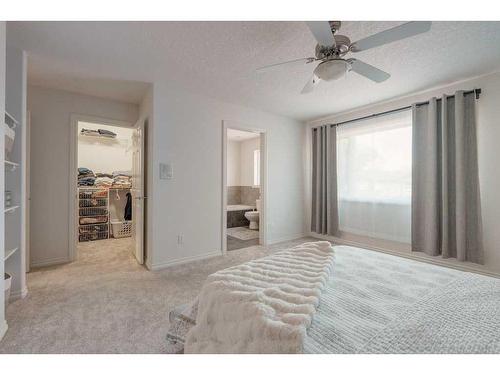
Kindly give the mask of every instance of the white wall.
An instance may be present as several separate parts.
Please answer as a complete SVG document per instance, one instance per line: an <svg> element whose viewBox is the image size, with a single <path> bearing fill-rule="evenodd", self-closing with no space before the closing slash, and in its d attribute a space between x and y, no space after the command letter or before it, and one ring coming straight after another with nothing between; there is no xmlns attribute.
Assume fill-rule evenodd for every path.
<svg viewBox="0 0 500 375"><path fill-rule="evenodd" d="M4 237L5 232L4 229L4 215L0 215L0 254L3 254L0 258L0 340L2 339L7 329L7 324L5 319L4 284L4 262L3 255L5 250ZM0 114L3 116L5 109L5 73L6 51L6 24L4 21L0 21ZM4 152L0 152L0 207L4 207L4 176ZM5 150L4 139L5 135L3 126L3 122L0 131L0 150Z"/></svg>
<svg viewBox="0 0 500 375"><path fill-rule="evenodd" d="M31 112L31 218L30 222L31 236L31 265L44 265L69 261L69 230L68 226L69 204L69 166L70 118L71 114L78 114L128 122L134 125L138 116L138 106L89 96L75 94L63 91L31 86L28 89L28 108Z"/></svg>
<svg viewBox="0 0 500 375"><path fill-rule="evenodd" d="M482 93L477 105L478 125L478 149L480 190L482 205L483 235L484 241L484 269L500 274L500 233L498 229L500 224L500 176L498 142L500 138L500 73L494 73L489 75L473 78L434 89L351 111L310 122L305 130L306 143L305 182L305 215L306 231L310 232L310 203L311 199L310 184L311 169L310 154L310 130L312 126L343 121L412 104L416 102L427 100L434 95L438 97L445 93L452 94L457 90L469 90L475 88L482 88Z"/></svg>
<svg viewBox="0 0 500 375"><path fill-rule="evenodd" d="M240 179L241 175L240 170L240 164L241 158L240 154L241 146L240 148L241 142L228 140L227 143L227 186L240 186Z"/></svg>
<svg viewBox="0 0 500 375"><path fill-rule="evenodd" d="M273 242L303 235L303 180L302 159L303 124L293 120L244 107L221 102L178 90L172 90L167 82L157 82L154 86L154 103L153 178L154 189L149 201L153 209L154 230L152 238L153 258L150 265L156 269L181 262L221 254L221 234L222 144L221 130L223 120L241 123L267 130L268 142L268 241ZM160 161L172 163L174 170L173 180L160 180L158 170ZM183 236L183 244L179 245L176 238L179 234Z"/></svg>
<svg viewBox="0 0 500 375"><path fill-rule="evenodd" d="M78 128L78 135L82 128L95 130L100 129L110 130L116 134L116 138L91 137L87 136L78 136L78 167L85 167L90 169L95 173L111 173L114 171L132 171L132 151L131 147L133 130L126 128L114 126L101 125L92 123L80 122Z"/></svg>
<svg viewBox="0 0 500 375"><path fill-rule="evenodd" d="M254 186L254 151L260 149L260 138L255 138L247 140L241 142L240 149L240 168L241 172L240 179L240 186Z"/></svg>
<svg viewBox="0 0 500 375"><path fill-rule="evenodd" d="M242 141L238 141L228 140L227 145L227 186L253 186L254 160L254 150L258 150L260 147L260 137L255 138Z"/></svg>

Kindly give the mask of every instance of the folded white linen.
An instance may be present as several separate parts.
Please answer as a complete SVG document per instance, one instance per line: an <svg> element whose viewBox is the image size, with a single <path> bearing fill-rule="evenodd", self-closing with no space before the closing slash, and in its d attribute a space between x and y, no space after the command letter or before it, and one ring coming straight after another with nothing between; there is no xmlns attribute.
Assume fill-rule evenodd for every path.
<svg viewBox="0 0 500 375"><path fill-rule="evenodd" d="M270 256L252 261L214 273L208 277L200 293L196 324L187 334L184 353L298 353L302 352L307 329L310 325L319 302L322 290L331 275L334 257L333 248L327 241L305 243Z"/></svg>

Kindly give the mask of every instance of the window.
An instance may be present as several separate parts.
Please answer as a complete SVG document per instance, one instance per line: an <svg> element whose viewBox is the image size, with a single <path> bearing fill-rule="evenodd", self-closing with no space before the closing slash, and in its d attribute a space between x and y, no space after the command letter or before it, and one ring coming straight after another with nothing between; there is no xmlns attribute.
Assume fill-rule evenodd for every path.
<svg viewBox="0 0 500 375"><path fill-rule="evenodd" d="M253 169L253 185L256 186L260 186L260 150L254 150Z"/></svg>
<svg viewBox="0 0 500 375"><path fill-rule="evenodd" d="M404 111L348 124L337 126L337 156L339 211L339 229L350 233L408 243L411 238L411 154L412 126L411 111Z"/></svg>

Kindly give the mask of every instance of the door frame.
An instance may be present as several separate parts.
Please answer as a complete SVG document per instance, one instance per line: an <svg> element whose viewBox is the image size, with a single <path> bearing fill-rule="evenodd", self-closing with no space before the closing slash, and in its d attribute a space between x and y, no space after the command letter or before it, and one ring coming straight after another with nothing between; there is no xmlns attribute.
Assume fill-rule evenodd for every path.
<svg viewBox="0 0 500 375"><path fill-rule="evenodd" d="M75 114L71 114L70 117L69 167L69 211L68 215L69 223L68 254L68 261L72 262L76 260L76 249L78 241L77 226L77 209L76 204L77 194L77 186L75 182L77 181L77 176L78 144L78 122L87 122L119 127L134 129L135 124L125 121L89 115ZM140 172L144 175L144 170Z"/></svg>
<svg viewBox="0 0 500 375"><path fill-rule="evenodd" d="M144 240L146 232L145 223L145 208L147 204L147 196L145 192L147 182L145 180L146 174L145 153L147 152L146 147L146 129L147 120L142 118L137 121L133 127L136 132L133 136L138 133L140 134L138 147L133 146L133 150L134 154L139 150L139 157L140 181L140 185L139 189L134 183L136 177L135 173L136 169L137 157L136 155L132 155L132 187L130 191L132 199L132 215L133 223L132 236L134 244L134 249L133 254L139 264L144 265L145 261L145 242ZM137 208L136 202L141 202L142 204L139 211ZM137 238L137 231L138 227L140 231L139 242ZM139 219L133 219L138 214ZM137 196L137 190L139 190L139 196ZM132 143L134 146L134 139Z"/></svg>
<svg viewBox="0 0 500 375"><path fill-rule="evenodd" d="M24 161L22 164L24 167L24 187L25 191L23 208L24 206L24 222L25 234L24 238L25 258L25 272L28 273L31 269L31 235L30 223L31 201L31 113L29 109L26 111L25 130L25 152L23 153Z"/></svg>
<svg viewBox="0 0 500 375"><path fill-rule="evenodd" d="M221 255L227 254L227 243L226 239L227 235L227 129L232 129L246 131L255 133L259 133L260 139L260 189L261 211L259 218L259 244L265 246L268 244L267 238L268 228L268 215L267 211L268 203L268 161L267 138L267 130L250 125L233 121L222 120L222 164L221 217Z"/></svg>

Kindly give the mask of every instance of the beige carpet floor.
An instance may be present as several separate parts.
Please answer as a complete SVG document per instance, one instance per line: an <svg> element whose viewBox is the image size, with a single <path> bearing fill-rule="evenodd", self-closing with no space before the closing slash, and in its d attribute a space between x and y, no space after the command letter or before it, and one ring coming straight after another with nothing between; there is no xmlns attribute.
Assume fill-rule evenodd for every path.
<svg viewBox="0 0 500 375"><path fill-rule="evenodd" d="M127 238L98 241L86 243L79 247L78 260L69 264L32 270L28 275L28 295L25 299L12 302L7 308L8 331L0 344L0 353L163 353L165 348L165 336L168 329L168 312L177 305L189 302L196 296L207 276L215 271L251 260L311 239L304 239L285 242L267 247L255 246L229 252L225 257L216 257L155 272L148 271L136 263L131 251L131 240Z"/></svg>

